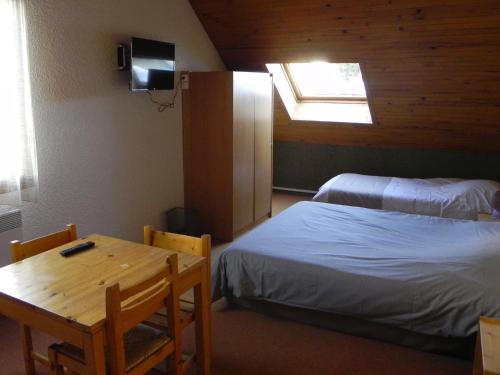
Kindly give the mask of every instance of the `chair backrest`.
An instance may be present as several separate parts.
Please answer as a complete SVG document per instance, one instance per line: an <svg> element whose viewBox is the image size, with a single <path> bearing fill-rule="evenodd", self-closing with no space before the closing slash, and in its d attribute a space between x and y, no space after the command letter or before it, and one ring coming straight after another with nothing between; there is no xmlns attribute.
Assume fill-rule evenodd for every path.
<svg viewBox="0 0 500 375"><path fill-rule="evenodd" d="M157 247L184 253L206 257L209 264L210 263L211 241L210 235L202 235L201 238L166 232L158 231L154 230L152 226L144 226L144 244Z"/></svg>
<svg viewBox="0 0 500 375"><path fill-rule="evenodd" d="M114 284L106 289L106 328L112 374L125 374L126 364L124 340L124 334L132 328L136 326L157 311L165 307L167 311L168 321L168 336L174 341L176 349L180 350L180 314L178 284L178 265L177 254L168 256L166 267L153 276L137 284L121 290L119 284Z"/></svg>
<svg viewBox="0 0 500 375"><path fill-rule="evenodd" d="M77 239L77 232L76 225L72 224L68 224L66 229L58 232L54 233L25 242L15 241L11 241L11 258L13 262L17 262L70 242Z"/></svg>

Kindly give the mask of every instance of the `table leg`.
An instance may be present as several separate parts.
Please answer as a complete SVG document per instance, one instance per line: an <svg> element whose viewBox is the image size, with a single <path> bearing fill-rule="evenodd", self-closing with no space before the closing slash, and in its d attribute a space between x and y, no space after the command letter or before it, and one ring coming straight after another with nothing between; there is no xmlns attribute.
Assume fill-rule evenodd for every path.
<svg viewBox="0 0 500 375"><path fill-rule="evenodd" d="M35 364L31 354L33 350L32 341L31 328L21 323L20 326L20 331L22 343L23 355L25 367L25 371L26 375L35 375L36 373L35 368Z"/></svg>
<svg viewBox="0 0 500 375"><path fill-rule="evenodd" d="M211 373L210 366L211 368L211 307L210 284L207 266L205 264L201 269L201 282L194 287L195 317L196 339L196 362L198 370L198 374L203 375L210 375Z"/></svg>
<svg viewBox="0 0 500 375"><path fill-rule="evenodd" d="M101 375L105 375L106 373L105 355L104 348L104 335L102 330L94 334L90 334L90 333L85 336L84 342L85 362L90 374Z"/></svg>
<svg viewBox="0 0 500 375"><path fill-rule="evenodd" d="M482 353L481 340L481 336L479 331L476 336L476 340L475 353L473 365L473 375L482 375L483 373Z"/></svg>

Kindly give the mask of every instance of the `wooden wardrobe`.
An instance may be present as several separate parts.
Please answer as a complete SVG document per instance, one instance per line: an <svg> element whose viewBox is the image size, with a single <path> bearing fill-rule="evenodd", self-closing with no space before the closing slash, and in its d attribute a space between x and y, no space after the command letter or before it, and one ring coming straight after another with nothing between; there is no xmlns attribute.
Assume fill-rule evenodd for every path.
<svg viewBox="0 0 500 375"><path fill-rule="evenodd" d="M271 215L272 172L273 83L271 74L242 72L190 72L188 76L187 88L182 90L183 100L184 177L185 207L196 209L199 215L202 231L222 240L232 240L235 234L251 226L263 218Z"/></svg>

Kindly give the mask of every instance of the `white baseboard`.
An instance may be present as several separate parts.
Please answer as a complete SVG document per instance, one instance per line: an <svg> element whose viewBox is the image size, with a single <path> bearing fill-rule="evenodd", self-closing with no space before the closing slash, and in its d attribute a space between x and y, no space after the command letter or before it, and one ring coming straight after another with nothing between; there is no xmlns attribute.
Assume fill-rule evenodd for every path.
<svg viewBox="0 0 500 375"><path fill-rule="evenodd" d="M317 192L317 191L301 189L289 188L283 187L273 186L273 190L286 191L290 192L294 192L310 194L316 194Z"/></svg>

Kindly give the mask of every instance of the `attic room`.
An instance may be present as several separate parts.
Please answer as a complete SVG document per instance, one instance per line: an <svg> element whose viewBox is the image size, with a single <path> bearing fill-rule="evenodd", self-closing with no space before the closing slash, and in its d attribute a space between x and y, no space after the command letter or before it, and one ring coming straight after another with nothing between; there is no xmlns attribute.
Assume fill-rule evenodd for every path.
<svg viewBox="0 0 500 375"><path fill-rule="evenodd" d="M314 0L240 1L218 0L0 0L1 83L0 117L0 375L90 374L287 375L317 374L500 375L500 123L500 2L491 0Z"/></svg>

